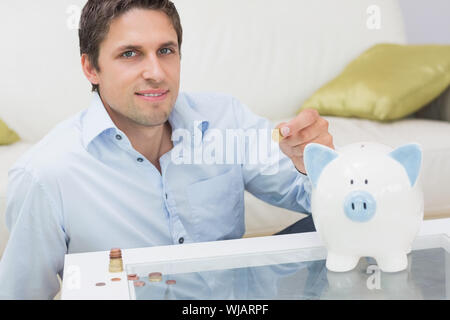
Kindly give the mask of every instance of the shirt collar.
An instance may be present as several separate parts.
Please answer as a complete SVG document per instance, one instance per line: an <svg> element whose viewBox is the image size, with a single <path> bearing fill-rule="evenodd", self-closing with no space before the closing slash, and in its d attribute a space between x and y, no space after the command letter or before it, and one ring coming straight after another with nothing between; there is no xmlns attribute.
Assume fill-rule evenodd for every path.
<svg viewBox="0 0 450 320"><path fill-rule="evenodd" d="M85 148L97 137L110 129L115 129L116 133L120 131L113 122L108 114L98 93L97 92L93 92L90 106L82 120L83 132L82 131L83 143ZM192 107L184 93L180 93L174 107L168 119L168 120L172 127L172 131L179 129L186 129L193 135L200 133L204 135L209 126L209 122Z"/></svg>
<svg viewBox="0 0 450 320"><path fill-rule="evenodd" d="M200 133L204 135L205 131L209 128L209 123L206 119L206 117L197 112L193 107L194 103L190 102L184 93L180 93L178 97L175 105L170 115L168 120L172 127L172 131L179 129L185 129L189 131L193 135Z"/></svg>
<svg viewBox="0 0 450 320"><path fill-rule="evenodd" d="M98 136L109 129L118 129L113 122L108 114L98 93L97 92L93 92L90 106L82 120L83 132L82 131L83 143L85 148Z"/></svg>

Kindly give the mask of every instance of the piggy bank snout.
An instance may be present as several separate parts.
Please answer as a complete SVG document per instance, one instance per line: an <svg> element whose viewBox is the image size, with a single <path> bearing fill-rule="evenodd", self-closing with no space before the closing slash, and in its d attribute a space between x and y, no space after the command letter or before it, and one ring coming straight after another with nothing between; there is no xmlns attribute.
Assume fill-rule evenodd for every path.
<svg viewBox="0 0 450 320"><path fill-rule="evenodd" d="M358 191L354 191L348 194L344 201L344 211L347 217L351 220L357 222L366 222L370 220L375 214L376 210L376 202L372 195L366 191L360 190Z"/></svg>

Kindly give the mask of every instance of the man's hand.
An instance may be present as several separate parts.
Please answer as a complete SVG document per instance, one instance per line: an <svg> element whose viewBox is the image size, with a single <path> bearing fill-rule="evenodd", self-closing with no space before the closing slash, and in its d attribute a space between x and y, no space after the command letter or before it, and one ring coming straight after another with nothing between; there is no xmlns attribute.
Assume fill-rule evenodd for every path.
<svg viewBox="0 0 450 320"><path fill-rule="evenodd" d="M293 162L299 172L306 174L303 158L303 153L306 145L313 142L327 146L334 149L333 138L328 131L329 122L321 117L315 109L304 109L293 119L287 123L281 123L275 128L279 129L282 139L280 142L280 148Z"/></svg>

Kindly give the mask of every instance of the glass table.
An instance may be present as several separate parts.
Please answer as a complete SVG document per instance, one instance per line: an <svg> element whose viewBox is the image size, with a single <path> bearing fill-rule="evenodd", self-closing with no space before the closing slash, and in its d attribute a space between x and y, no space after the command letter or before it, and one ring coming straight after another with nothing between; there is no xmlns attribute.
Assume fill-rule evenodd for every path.
<svg viewBox="0 0 450 320"><path fill-rule="evenodd" d="M117 299L158 300L249 300L350 299L450 299L450 219L425 220L408 256L408 268L402 272L386 273L379 270L374 259L361 258L356 268L348 272L339 273L328 271L325 265L327 252L317 232L198 243L131 249L122 249L124 271L117 273L109 273L109 251L68 254L65 258L62 299ZM135 273L140 279L127 279Z"/></svg>
<svg viewBox="0 0 450 320"><path fill-rule="evenodd" d="M133 281L129 281L128 286L130 298L140 300L184 300L188 299L203 300L248 300L281 299L286 300L297 299L450 299L450 239L446 234L422 236L416 239L413 250L408 256L408 269L402 272L388 273L381 272L378 268L375 260L371 258L361 258L356 268L352 271L340 273L328 271L325 265L326 251L324 247L297 249L272 252L174 261L166 262L129 264L126 269L127 273L139 275L140 286L135 286ZM149 273L161 273L161 278L150 282Z"/></svg>

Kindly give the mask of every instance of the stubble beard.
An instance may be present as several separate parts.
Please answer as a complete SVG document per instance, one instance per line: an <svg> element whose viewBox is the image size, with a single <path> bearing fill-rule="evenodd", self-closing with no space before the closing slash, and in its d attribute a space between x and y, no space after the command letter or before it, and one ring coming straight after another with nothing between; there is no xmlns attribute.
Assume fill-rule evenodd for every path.
<svg viewBox="0 0 450 320"><path fill-rule="evenodd" d="M128 106L127 115L122 115L127 118L132 122L140 126L151 127L159 126L165 123L168 119L173 106L168 109L165 108L162 103L154 103L149 109L147 114L140 106L133 103Z"/></svg>

